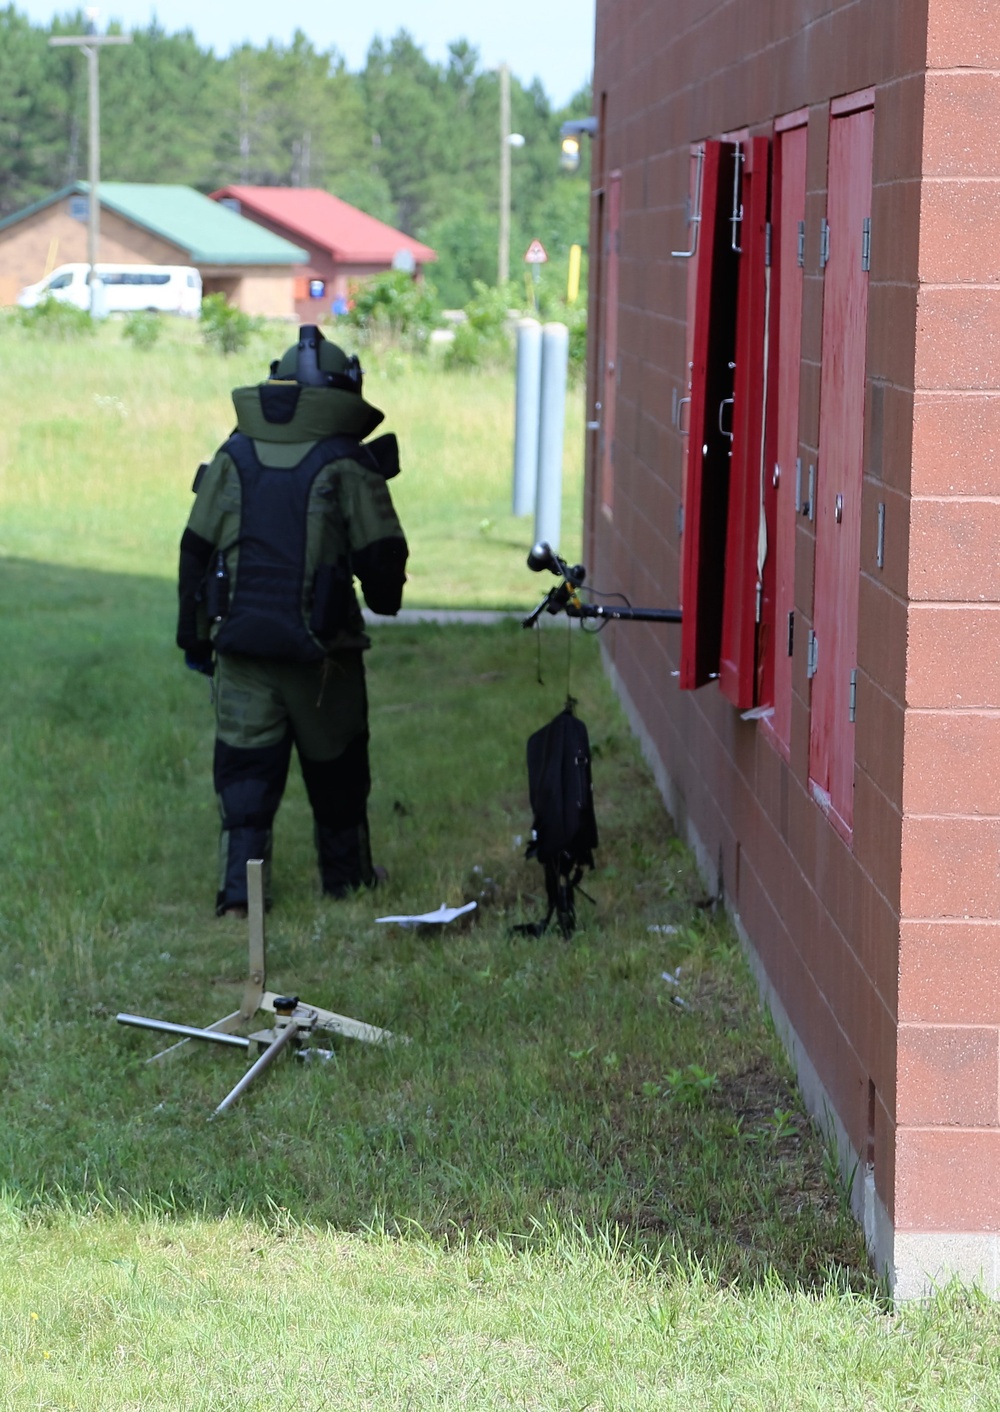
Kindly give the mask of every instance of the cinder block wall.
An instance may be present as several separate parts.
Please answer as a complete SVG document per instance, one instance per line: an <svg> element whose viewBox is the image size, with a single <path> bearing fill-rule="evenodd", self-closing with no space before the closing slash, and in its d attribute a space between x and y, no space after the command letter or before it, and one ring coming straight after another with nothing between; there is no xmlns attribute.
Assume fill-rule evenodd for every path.
<svg viewBox="0 0 1000 1412"><path fill-rule="evenodd" d="M799 433L803 464L817 462L823 289L818 230L825 211L830 99L874 88L873 254L870 279L853 838L845 842L813 801L808 787L809 697L804 650L813 612L814 524L800 517L796 533L794 690L790 760L782 758L758 723L742 720L713 685L685 694L676 687L677 629L619 624L603 637L608 665L679 825L693 840L710 881L717 882L759 964L762 984L793 1049L807 1100L837 1128L847 1166L859 1162L854 1194L878 1263L893 1266L897 1224L924 1220L910 1197L910 1167L897 1172L897 1040L901 889L930 882L926 854L900 873L905 794L908 810L908 681L915 659L910 590L921 556L909 560L910 483L926 453L913 443L927 433L921 398L914 410L915 360L922 369L924 330L917 318L922 237L922 171L934 130L922 135L929 0L790 0L780 5L711 0L597 0L594 101L603 126L595 144L595 187L622 171L618 369L613 512L602 510L597 492L596 437L588 445L588 570L600 588L624 590L634 603L675 604L680 580L677 511L683 487L684 439L671 423L672 399L685 393L686 264L669 253L685 247L690 143L743 130L768 134L775 117L808 109L806 247ZM598 339L592 336L588 418L599 398ZM886 561L876 564L878 505L886 506ZM924 932L924 965L934 971L933 943ZM971 7L930 0L932 11ZM969 340L981 360L982 335ZM590 246L599 248L596 216ZM898 1093L908 1103L905 1072Z"/></svg>
<svg viewBox="0 0 1000 1412"><path fill-rule="evenodd" d="M920 210L911 480L902 845L897 1106L896 1263L913 1278L934 1259L996 1290L1000 1256L998 1048L1000 1017L1000 509L1000 246L994 237L1000 194L996 133L1000 128L1000 9L993 0L930 0Z"/></svg>

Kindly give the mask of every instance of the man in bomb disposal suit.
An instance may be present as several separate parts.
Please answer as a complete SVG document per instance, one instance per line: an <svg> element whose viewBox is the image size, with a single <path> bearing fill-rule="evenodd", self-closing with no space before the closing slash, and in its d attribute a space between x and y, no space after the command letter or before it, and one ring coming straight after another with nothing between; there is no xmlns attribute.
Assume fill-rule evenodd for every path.
<svg viewBox="0 0 1000 1412"><path fill-rule="evenodd" d="M392 616L400 609L408 548L385 482L400 468L394 435L363 444L384 416L363 399L361 366L312 326L302 327L298 343L273 364L269 381L233 391L238 428L195 479L195 501L180 547L178 642L188 665L211 676L217 667L214 779L222 816L217 914L246 915L246 861L262 857L268 879L272 826L285 786L294 741L313 813L322 890L335 898L376 881L369 841L366 805L370 787L367 706L362 652L370 645L352 583L356 575L370 610Z"/></svg>

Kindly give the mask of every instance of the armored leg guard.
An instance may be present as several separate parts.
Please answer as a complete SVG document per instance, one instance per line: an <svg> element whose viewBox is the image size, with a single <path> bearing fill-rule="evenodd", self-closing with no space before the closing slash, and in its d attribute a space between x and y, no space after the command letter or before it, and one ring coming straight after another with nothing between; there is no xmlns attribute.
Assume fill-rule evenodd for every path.
<svg viewBox="0 0 1000 1412"><path fill-rule="evenodd" d="M315 835L323 895L341 899L362 886L374 886L375 876L371 856L367 822L352 828L337 830L316 824Z"/></svg>
<svg viewBox="0 0 1000 1412"><path fill-rule="evenodd" d="M315 835L323 894L341 898L357 887L374 885L375 877L371 856L366 808L370 785L367 731L357 736L340 756L332 760L318 762L300 756L303 777L315 819Z"/></svg>
<svg viewBox="0 0 1000 1412"><path fill-rule="evenodd" d="M216 740L214 774L222 823L219 864L219 887L215 910L220 915L230 907L247 905L246 864L249 859L260 858L264 861L265 898L269 903L272 824L284 791L291 751L291 734L274 746L252 749L241 749Z"/></svg>

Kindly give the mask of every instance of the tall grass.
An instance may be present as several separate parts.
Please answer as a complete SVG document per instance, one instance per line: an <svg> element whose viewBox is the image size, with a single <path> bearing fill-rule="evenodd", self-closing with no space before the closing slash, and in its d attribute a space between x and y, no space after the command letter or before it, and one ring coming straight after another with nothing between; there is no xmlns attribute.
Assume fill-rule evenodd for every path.
<svg viewBox="0 0 1000 1412"><path fill-rule="evenodd" d="M196 329L174 323L153 349L137 350L112 320L84 343L46 341L0 320L0 375L11 394L0 431L0 553L41 561L171 578L176 572L177 543L191 504L190 488L198 463L209 458L233 428L232 387L259 382L295 332L278 324L257 335L247 351L225 358L198 342ZM367 369L365 396L387 414L383 429L397 432L404 469L390 487L412 549L406 603L419 606L522 606L531 602L538 588L523 564L534 533L531 519L512 516L513 375L509 372L443 375L435 364L391 350L373 354ZM582 487L582 393L574 388L568 399L564 462L564 551L571 560L579 555Z"/></svg>
<svg viewBox="0 0 1000 1412"><path fill-rule="evenodd" d="M806 1298L772 1280L752 1289L721 1289L708 1271L684 1262L665 1272L610 1240L595 1242L542 1230L527 1251L503 1241L475 1241L449 1252L415 1232L402 1242L377 1229L359 1237L300 1228L276 1210L267 1224L136 1216L129 1222L93 1215L63 1218L56 1227L11 1218L5 1226L7 1252L18 1251L2 1278L6 1300L0 1406L104 1412L140 1408L265 1412L275 1408L462 1409L603 1409L618 1412L737 1409L741 1412L850 1412L995 1408L1000 1398L996 1311L974 1297L945 1296L893 1318L855 1297Z"/></svg>

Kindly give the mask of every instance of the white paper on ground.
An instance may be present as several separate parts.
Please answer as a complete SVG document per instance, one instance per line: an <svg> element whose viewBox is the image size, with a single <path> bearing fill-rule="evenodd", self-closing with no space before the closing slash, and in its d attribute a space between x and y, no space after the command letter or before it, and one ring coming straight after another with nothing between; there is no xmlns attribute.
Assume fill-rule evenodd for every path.
<svg viewBox="0 0 1000 1412"><path fill-rule="evenodd" d="M448 908L444 904L436 911L418 915L385 916L376 918L375 922L392 923L406 927L412 927L423 925L445 924L476 909L477 905L476 901L472 901L461 907L457 908Z"/></svg>

